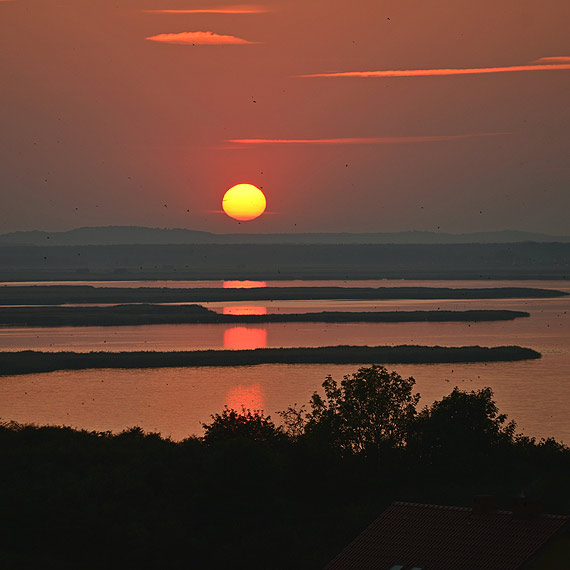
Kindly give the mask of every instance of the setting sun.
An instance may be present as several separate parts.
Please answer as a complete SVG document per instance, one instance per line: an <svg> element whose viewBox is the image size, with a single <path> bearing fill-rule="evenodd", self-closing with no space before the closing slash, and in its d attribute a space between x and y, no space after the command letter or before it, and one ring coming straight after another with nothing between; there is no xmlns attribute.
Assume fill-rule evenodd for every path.
<svg viewBox="0 0 570 570"><path fill-rule="evenodd" d="M246 221L254 219L263 214L266 208L266 198L262 191L255 186L250 184L238 184L229 189L225 194L222 201L222 208L227 215L239 221Z"/></svg>

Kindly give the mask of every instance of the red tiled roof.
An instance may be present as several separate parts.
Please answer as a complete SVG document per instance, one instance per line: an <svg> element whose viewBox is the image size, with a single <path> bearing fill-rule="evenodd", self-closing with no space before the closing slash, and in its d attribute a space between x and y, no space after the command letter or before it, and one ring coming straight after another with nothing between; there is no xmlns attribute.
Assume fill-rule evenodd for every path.
<svg viewBox="0 0 570 570"><path fill-rule="evenodd" d="M325 570L388 570L395 564L407 565L405 569L417 566L432 570L516 570L569 521L570 517L551 515L541 515L528 519L514 518L512 513L504 511L495 511L477 516L468 508L395 502L327 566Z"/></svg>

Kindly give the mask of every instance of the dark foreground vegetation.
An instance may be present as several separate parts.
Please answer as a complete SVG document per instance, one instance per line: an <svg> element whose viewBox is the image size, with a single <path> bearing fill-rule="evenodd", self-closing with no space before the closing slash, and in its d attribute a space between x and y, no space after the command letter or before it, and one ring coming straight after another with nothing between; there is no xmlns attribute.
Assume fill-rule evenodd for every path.
<svg viewBox="0 0 570 570"><path fill-rule="evenodd" d="M479 310L457 311L440 310L414 311L323 312L290 314L232 315L221 314L198 305L165 305L132 304L128 305L88 307L49 306L19 307L0 307L0 326L60 327L65 326L115 326L161 324L219 324L252 323L321 322L341 323L352 322L473 322L512 320L516 318L529 316L528 312L504 310Z"/></svg>
<svg viewBox="0 0 570 570"><path fill-rule="evenodd" d="M334 346L310 348L262 348L251 350L211 350L167 352L140 351L124 352L51 352L29 351L0 352L0 375L9 375L48 372L59 370L74 370L108 368L130 369L205 366L236 366L266 364L362 364L378 362L389 363L447 363L513 361L541 358L541 354L531 349L517 346L485 347L476 346L454 347L401 345L397 346Z"/></svg>
<svg viewBox="0 0 570 570"><path fill-rule="evenodd" d="M487 288L409 287L389 287L367 288L345 287L268 287L247 289L215 288L194 288L190 289L141 287L137 288L110 288L86 286L36 286L13 286L0 288L0 305L44 305L114 303L188 303L211 302L295 300L357 299L362 300L437 299L500 299L523 298L548 298L566 296L566 292L550 289L517 287Z"/></svg>
<svg viewBox="0 0 570 570"><path fill-rule="evenodd" d="M158 569L214 569L319 570L394 500L469 507L474 494L496 495L499 508L510 509L510 500L524 495L541 501L544 511L561 515L570 513L570 449L550 439L538 441L516 434L516 426L498 411L490 388L468 393L455 389L441 400L419 410L413 377L406 379L381 367L362 368L338 383L330 377L323 383L324 393L314 395L308 406L282 411L280 426L260 411L224 410L204 426L204 437L192 437L177 443L134 427L120 434L77 431L70 428L0 424L0 452L4 463L0 473L0 500L3 505L0 566L12 569Z"/></svg>

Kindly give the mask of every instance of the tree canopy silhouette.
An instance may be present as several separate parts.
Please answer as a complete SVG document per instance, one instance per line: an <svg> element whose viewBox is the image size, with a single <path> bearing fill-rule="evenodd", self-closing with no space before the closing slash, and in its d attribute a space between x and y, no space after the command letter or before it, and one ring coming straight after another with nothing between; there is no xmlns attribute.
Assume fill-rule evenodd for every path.
<svg viewBox="0 0 570 570"><path fill-rule="evenodd" d="M410 442L420 455L429 454L433 456L444 454L456 457L460 455L482 453L499 444L512 443L515 436L516 423L513 421L507 422L507 415L499 413L492 389L488 387L476 391L466 392L455 387L451 393L420 412L416 418L410 436Z"/></svg>
<svg viewBox="0 0 570 570"><path fill-rule="evenodd" d="M331 443L343 452L361 452L385 446L401 446L405 444L408 427L416 415L416 408L420 395L412 392L416 381L411 377L405 379L396 372L390 372L383 366L360 367L353 375L345 375L340 384L329 375L323 383L324 397L315 392L310 400L311 412L307 414L306 433L330 439Z"/></svg>
<svg viewBox="0 0 570 570"><path fill-rule="evenodd" d="M221 414L216 414L212 415L212 422L202 424L204 431L203 441L209 444L233 439L242 438L260 442L269 442L284 441L286 437L281 428L275 425L270 416L265 416L261 410L251 410L242 408L241 412L226 406Z"/></svg>

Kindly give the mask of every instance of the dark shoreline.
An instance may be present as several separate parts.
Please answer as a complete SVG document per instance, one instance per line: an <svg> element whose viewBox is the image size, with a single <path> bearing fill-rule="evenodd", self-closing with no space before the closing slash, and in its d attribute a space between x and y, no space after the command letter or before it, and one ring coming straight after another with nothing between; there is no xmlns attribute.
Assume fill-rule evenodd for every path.
<svg viewBox="0 0 570 570"><path fill-rule="evenodd" d="M517 346L485 347L476 346L452 347L401 345L397 346L332 346L312 348L266 348L251 350L213 350L166 352L92 352L88 353L66 352L40 352L34 351L0 352L0 375L14 375L55 371L112 368L132 369L178 367L229 366L245 366L265 364L411 364L515 361L540 358L542 354L531 349Z"/></svg>
<svg viewBox="0 0 570 570"><path fill-rule="evenodd" d="M39 280L152 279L251 279L260 280L283 279L435 279L568 279L570 275L570 243L546 243L524 242L485 244L301 244L163 244L69 246L53 245L44 246L22 245L0 246L0 280L21 281Z"/></svg>
<svg viewBox="0 0 570 570"><path fill-rule="evenodd" d="M180 305L176 306L162 305L135 304L98 307L39 306L31 307L12 307L0 308L0 326L39 327L130 326L160 324L253 324L307 322L320 323L364 323L427 322L483 322L511 320L530 316L529 312L504 310L483 310L449 311L445 310L407 311L332 312L237 315L221 314L198 305Z"/></svg>
<svg viewBox="0 0 570 570"><path fill-rule="evenodd" d="M566 292L550 289L516 287L484 288L414 287L387 287L367 288L337 287L277 287L244 289L200 288L178 289L145 287L135 288L98 288L90 286L35 286L10 286L0 287L0 305L56 305L68 303L152 303L260 301L285 300L319 300L342 299L377 300L392 300L415 299L421 300L454 299L458 300L473 299L553 298L568 296Z"/></svg>

